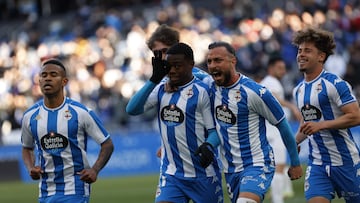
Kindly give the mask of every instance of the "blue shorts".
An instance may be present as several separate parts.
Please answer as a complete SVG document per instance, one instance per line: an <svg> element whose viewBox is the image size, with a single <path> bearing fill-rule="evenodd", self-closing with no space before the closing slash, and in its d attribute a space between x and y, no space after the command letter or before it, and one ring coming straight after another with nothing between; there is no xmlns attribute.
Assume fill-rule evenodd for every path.
<svg viewBox="0 0 360 203"><path fill-rule="evenodd" d="M187 179L178 178L174 176L165 174L166 175L160 175L158 188L157 189L155 202L160 202L187 203L191 200L196 203L204 203L202 202L211 203L223 203L223 193L221 183L221 177L215 176L201 179L197 178L185 178Z"/></svg>
<svg viewBox="0 0 360 203"><path fill-rule="evenodd" d="M250 192L255 194L259 196L263 200L265 195L269 188L274 175L275 169L273 166L261 167L252 166L248 167L241 172L237 173L226 173L225 175L229 197L232 203L236 202L238 197L241 192Z"/></svg>
<svg viewBox="0 0 360 203"><path fill-rule="evenodd" d="M53 196L40 197L39 199L39 203L75 203L73 202L80 203L89 203L89 196L79 195L51 195Z"/></svg>
<svg viewBox="0 0 360 203"><path fill-rule="evenodd" d="M344 197L345 201L349 203L360 202L360 175L359 177L360 169L360 164L353 166L352 165L346 166L336 166L324 165L320 166L316 165L309 165L306 171L304 187L305 195L306 199L308 200L313 197L320 196L326 198L330 200L335 198L335 191L339 197Z"/></svg>

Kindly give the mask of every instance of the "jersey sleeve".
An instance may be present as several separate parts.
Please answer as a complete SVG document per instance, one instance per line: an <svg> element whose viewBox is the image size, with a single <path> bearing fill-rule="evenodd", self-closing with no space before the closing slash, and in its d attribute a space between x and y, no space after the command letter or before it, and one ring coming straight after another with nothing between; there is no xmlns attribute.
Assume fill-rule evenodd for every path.
<svg viewBox="0 0 360 203"><path fill-rule="evenodd" d="M22 118L21 137L21 142L23 147L30 148L34 148L34 139L31 133L29 123L29 115L24 115L23 120Z"/></svg>
<svg viewBox="0 0 360 203"><path fill-rule="evenodd" d="M336 78L335 82L336 94L332 96L334 96L334 102L338 105L336 106L340 107L349 103L355 102L356 101L356 97L354 95L352 91L352 89L349 83L339 78L337 80Z"/></svg>
<svg viewBox="0 0 360 203"><path fill-rule="evenodd" d="M211 108L211 103L210 99L209 90L207 90L203 92L201 99L202 110L202 114L205 124L207 130L215 128L215 121L213 117L213 114Z"/></svg>
<svg viewBox="0 0 360 203"><path fill-rule="evenodd" d="M85 121L85 132L91 137L99 144L100 144L107 140L110 136L110 135L105 128L103 124L97 115L91 110L89 110L84 119Z"/></svg>
<svg viewBox="0 0 360 203"><path fill-rule="evenodd" d="M256 88L254 89L258 92L254 92L254 95L249 95L249 106L266 119L273 125L277 125L281 120L285 118L285 115L283 110L280 104L277 100L271 93L269 90L264 87L261 87L256 90Z"/></svg>

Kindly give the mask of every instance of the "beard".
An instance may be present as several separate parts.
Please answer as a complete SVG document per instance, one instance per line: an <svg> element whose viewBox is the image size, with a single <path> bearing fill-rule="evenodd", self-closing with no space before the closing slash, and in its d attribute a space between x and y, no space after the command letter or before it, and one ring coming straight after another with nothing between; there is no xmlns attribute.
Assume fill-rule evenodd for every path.
<svg viewBox="0 0 360 203"><path fill-rule="evenodd" d="M303 73L307 72L306 71L306 69L304 68L300 68L299 71Z"/></svg>
<svg viewBox="0 0 360 203"><path fill-rule="evenodd" d="M231 73L229 72L222 72L221 75L222 73L222 78L219 80L215 80L216 85L226 87L226 86L230 86L232 84L228 84L231 83Z"/></svg>

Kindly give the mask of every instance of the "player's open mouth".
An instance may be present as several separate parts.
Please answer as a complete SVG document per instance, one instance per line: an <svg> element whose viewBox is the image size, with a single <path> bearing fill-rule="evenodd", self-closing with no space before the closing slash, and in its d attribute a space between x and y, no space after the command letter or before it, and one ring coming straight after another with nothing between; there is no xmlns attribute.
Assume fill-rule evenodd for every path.
<svg viewBox="0 0 360 203"><path fill-rule="evenodd" d="M220 72L214 71L216 72L211 72L210 75L212 75L214 77L218 77L222 74Z"/></svg>

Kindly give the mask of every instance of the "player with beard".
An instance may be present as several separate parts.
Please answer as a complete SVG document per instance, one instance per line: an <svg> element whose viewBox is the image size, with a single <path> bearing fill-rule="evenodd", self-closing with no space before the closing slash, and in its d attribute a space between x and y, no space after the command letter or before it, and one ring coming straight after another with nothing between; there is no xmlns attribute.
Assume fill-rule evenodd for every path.
<svg viewBox="0 0 360 203"><path fill-rule="evenodd" d="M295 140L283 110L279 103L266 88L236 71L236 65L237 61L234 48L229 44L225 42L215 42L208 46L207 62L208 70L214 81L210 86L213 99L214 116L216 123L216 129L219 136L217 140L214 134L210 136L204 146L209 144L214 147L220 145L220 155L228 189L228 193L232 203L259 203L263 201L264 197L270 186L275 170L273 152L266 136L265 119L278 128L282 139L289 153L291 161L291 165L288 171L289 177L293 180L302 177L302 172L297 151ZM201 159L206 159L206 156L202 156Z"/></svg>

